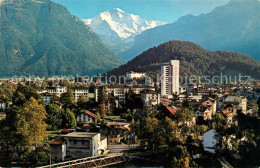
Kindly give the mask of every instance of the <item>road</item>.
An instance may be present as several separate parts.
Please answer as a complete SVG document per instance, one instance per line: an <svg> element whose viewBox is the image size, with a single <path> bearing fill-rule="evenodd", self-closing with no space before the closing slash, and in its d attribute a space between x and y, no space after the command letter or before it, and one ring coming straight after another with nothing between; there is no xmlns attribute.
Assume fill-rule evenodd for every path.
<svg viewBox="0 0 260 168"><path fill-rule="evenodd" d="M116 144L114 145L108 145L108 150L110 150L110 153L113 154L117 153L121 153L125 150L132 149L138 146L135 144L130 145L122 144Z"/></svg>

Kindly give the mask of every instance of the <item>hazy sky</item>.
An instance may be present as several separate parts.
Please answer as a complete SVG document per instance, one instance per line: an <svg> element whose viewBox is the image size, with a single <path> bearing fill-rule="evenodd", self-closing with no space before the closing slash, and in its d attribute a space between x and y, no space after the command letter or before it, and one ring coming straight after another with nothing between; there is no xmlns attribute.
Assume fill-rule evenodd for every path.
<svg viewBox="0 0 260 168"><path fill-rule="evenodd" d="M102 12L114 8L119 8L123 10L127 13L131 13L136 14L145 19L150 20L154 20L170 22L176 21L180 17L184 15L189 14L198 15L202 13L207 13L213 10L217 6L226 4L230 0L52 0L65 6L69 9L71 13L79 17L84 19L93 17Z"/></svg>

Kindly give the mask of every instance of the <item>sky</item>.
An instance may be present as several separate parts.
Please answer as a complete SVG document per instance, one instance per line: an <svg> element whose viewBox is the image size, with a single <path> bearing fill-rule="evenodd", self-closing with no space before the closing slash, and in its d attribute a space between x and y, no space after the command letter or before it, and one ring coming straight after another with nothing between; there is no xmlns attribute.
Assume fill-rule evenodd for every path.
<svg viewBox="0 0 260 168"><path fill-rule="evenodd" d="M230 0L52 0L55 2L63 5L67 7L73 15L75 15L80 18L84 19L91 18L95 16L104 11L109 10L115 8L119 8L128 13L136 14L143 18L147 20L152 20L163 21L169 23L176 21L179 18L187 14L199 15L203 13L207 13L211 11L216 7L226 4Z"/></svg>

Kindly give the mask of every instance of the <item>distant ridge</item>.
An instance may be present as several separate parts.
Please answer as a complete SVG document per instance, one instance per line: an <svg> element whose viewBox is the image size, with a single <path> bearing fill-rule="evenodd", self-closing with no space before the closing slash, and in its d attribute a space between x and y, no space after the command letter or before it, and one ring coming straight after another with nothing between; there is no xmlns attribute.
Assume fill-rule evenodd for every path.
<svg viewBox="0 0 260 168"><path fill-rule="evenodd" d="M150 48L171 40L177 40L190 41L200 45L206 49L213 51L220 50L240 52L251 56L257 60L260 60L260 32L259 34L260 26L260 1L256 0L232 0L224 6L217 7L211 12L206 14L202 14L198 16L188 15L182 17L174 23L165 25L147 30L136 37L134 46L120 55L123 59L130 60L144 51Z"/></svg>
<svg viewBox="0 0 260 168"><path fill-rule="evenodd" d="M181 75L188 75L186 76L195 75L220 75L221 73L224 75L239 75L240 72L243 75L248 75L255 78L260 79L260 62L255 60L250 56L235 52L218 51L214 52L208 51L204 49L200 46L196 44L191 42L177 41L171 41L149 49L124 65L109 72L108 75L123 75L127 72L132 71L141 72L145 72L153 74L160 72L160 68L161 64L167 62L171 60L180 60L180 64L181 66L180 71Z"/></svg>

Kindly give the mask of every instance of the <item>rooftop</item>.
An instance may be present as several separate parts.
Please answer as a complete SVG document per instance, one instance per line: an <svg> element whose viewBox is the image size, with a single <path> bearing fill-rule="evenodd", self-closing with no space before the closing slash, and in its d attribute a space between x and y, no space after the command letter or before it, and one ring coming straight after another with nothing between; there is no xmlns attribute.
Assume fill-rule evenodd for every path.
<svg viewBox="0 0 260 168"><path fill-rule="evenodd" d="M47 92L39 94L42 96L48 96L52 97L53 95L51 93Z"/></svg>
<svg viewBox="0 0 260 168"><path fill-rule="evenodd" d="M178 111L172 107L168 106L166 106L166 108L171 114L175 116L176 113Z"/></svg>
<svg viewBox="0 0 260 168"><path fill-rule="evenodd" d="M90 116L96 119L97 119L97 115L96 115L93 113L87 110L86 109L85 113Z"/></svg>
<svg viewBox="0 0 260 168"><path fill-rule="evenodd" d="M71 132L73 133L69 133L65 135L61 135L64 137L68 137L83 138L91 138L99 134L99 133L85 132Z"/></svg>

